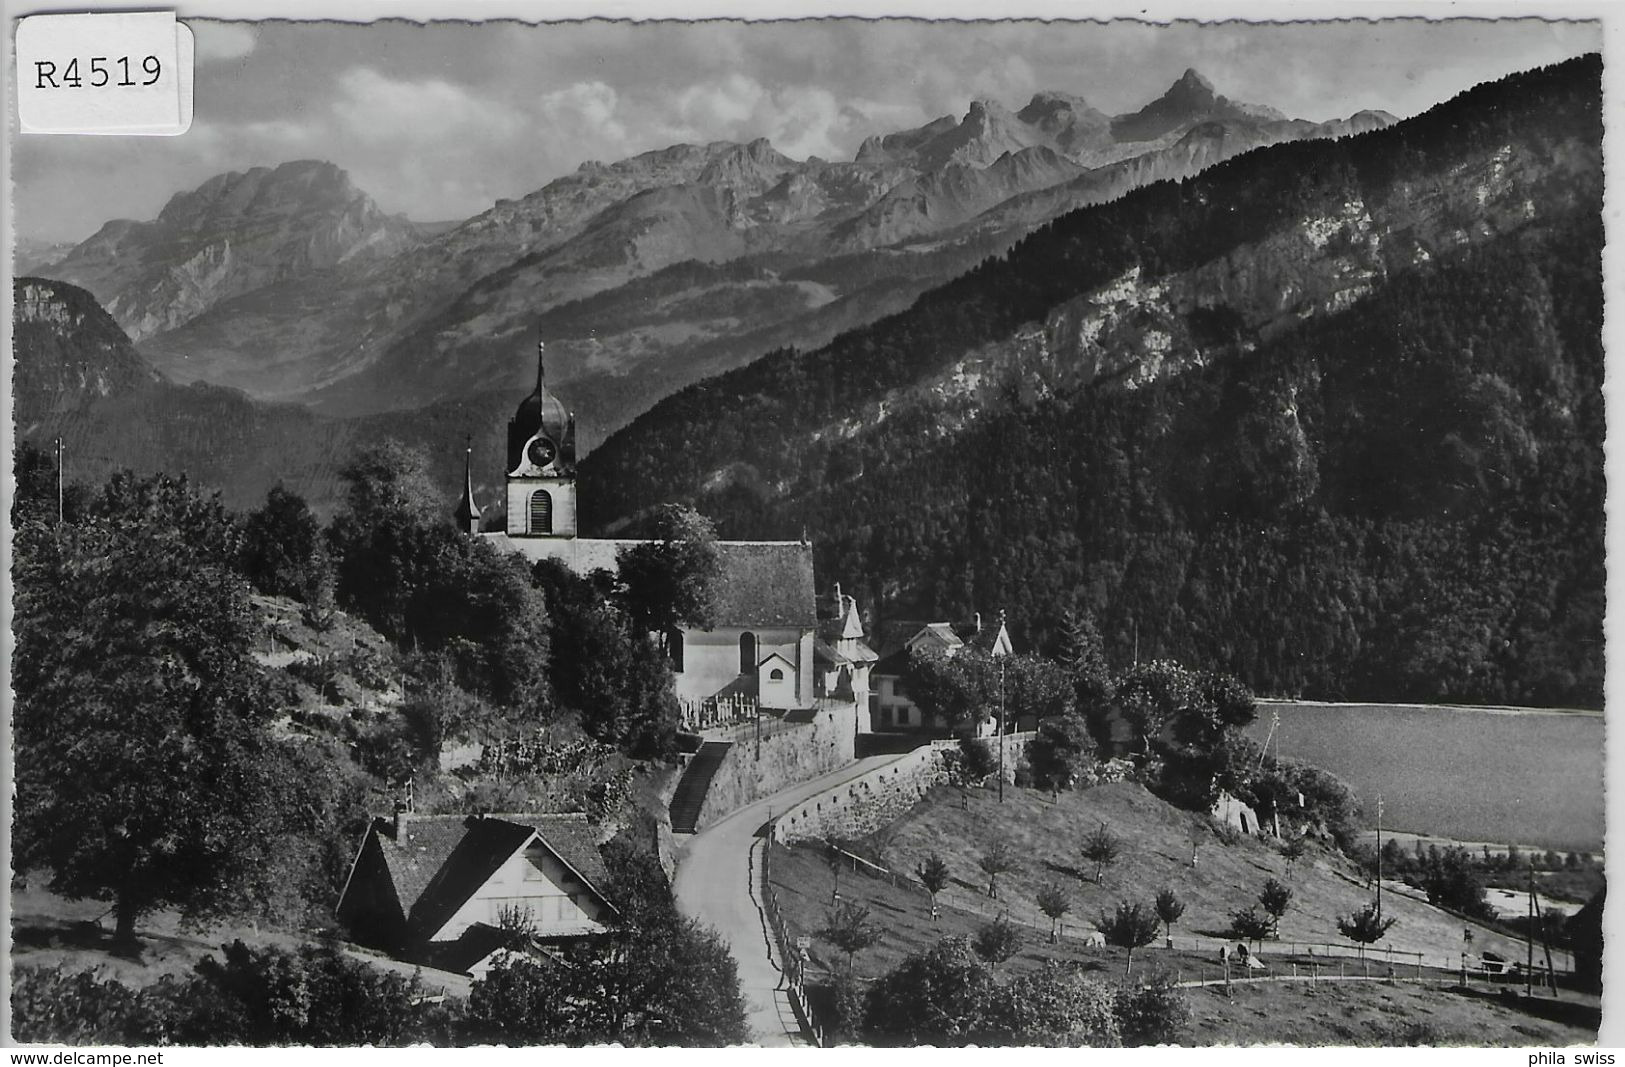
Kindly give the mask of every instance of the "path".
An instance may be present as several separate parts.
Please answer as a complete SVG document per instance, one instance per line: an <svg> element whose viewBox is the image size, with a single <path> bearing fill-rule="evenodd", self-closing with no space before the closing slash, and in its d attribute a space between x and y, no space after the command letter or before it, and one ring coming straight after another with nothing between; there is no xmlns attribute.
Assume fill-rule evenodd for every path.
<svg viewBox="0 0 1625 1067"><path fill-rule="evenodd" d="M789 787L741 809L690 838L680 853L673 890L681 912L717 930L730 945L736 961L753 1043L768 1047L805 1044L785 990L764 916L758 902L761 841L759 834L770 815L780 813L810 796L902 758L907 753L870 756L800 785Z"/></svg>

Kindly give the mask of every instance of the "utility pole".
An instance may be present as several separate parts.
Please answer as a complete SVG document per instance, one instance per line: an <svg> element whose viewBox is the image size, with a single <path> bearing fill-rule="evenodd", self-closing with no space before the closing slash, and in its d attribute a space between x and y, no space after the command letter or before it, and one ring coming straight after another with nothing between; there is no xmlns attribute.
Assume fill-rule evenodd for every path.
<svg viewBox="0 0 1625 1067"><path fill-rule="evenodd" d="M1381 909L1382 869L1382 827L1383 805L1382 797L1380 792L1377 796L1377 869L1376 892L1376 918L1380 922L1382 915Z"/></svg>
<svg viewBox="0 0 1625 1067"><path fill-rule="evenodd" d="M59 435L55 440L57 476L57 526L61 525L63 521L64 480L63 473L63 453L62 440Z"/></svg>
<svg viewBox="0 0 1625 1067"><path fill-rule="evenodd" d="M1005 663L1001 655L1000 665L999 719L998 723L999 737L999 792L998 799L1002 803L1004 796L1005 764Z"/></svg>
<svg viewBox="0 0 1625 1067"><path fill-rule="evenodd" d="M1536 922L1538 918L1535 901L1535 875L1533 857L1531 856L1529 866L1527 914L1528 918L1528 927L1526 933L1526 998L1532 997L1533 977L1533 936Z"/></svg>

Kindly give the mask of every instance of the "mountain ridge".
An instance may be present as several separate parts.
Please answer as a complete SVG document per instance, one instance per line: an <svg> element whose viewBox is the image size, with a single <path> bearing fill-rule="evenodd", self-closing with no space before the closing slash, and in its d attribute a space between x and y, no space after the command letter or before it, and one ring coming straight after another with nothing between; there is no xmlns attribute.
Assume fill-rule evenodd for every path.
<svg viewBox="0 0 1625 1067"><path fill-rule="evenodd" d="M891 281L812 286L799 309L782 300L771 318L750 317L730 327L740 337L768 331L784 342L806 345L825 341L832 300L854 326L865 309L891 310L1055 213L1158 177L1180 176L1213 162L1216 153L1173 149L1177 135L1127 146L1113 143L1108 119L1076 95L1040 91L1017 113L990 99L973 101L962 115L867 139L851 161L793 160L765 140L671 145L611 163L585 161L574 171L449 228L425 227L394 255L387 236L361 241L355 254L312 258L254 288L239 284L241 247L235 238L186 249L188 257L118 285L132 257L112 254L94 270L95 252L133 247L144 223L120 223L70 257L66 280L82 282L126 325L151 363L178 380L202 379L241 388L262 399L300 401L334 416L416 408L460 389L468 393L521 387L527 375L522 336L547 309L617 289L683 260L754 259L783 274L898 245ZM596 396L626 395L631 405L605 418L611 428L641 411L647 390L616 387L635 371L677 386L761 354L722 338L723 318L697 323L678 320L629 342L609 365L601 357L619 330L613 316L600 324L600 346L559 352L560 384L585 371L584 389ZM1226 118L1241 146L1320 128L1265 129L1253 118ZM222 198L224 190L245 180L227 175L173 199L165 211ZM1012 200L1050 190L1021 210L977 225L977 217ZM752 291L725 287L709 299L755 307ZM1111 178L1074 188L1096 165L1118 166ZM1160 151L1161 157L1134 168L1121 156Z"/></svg>

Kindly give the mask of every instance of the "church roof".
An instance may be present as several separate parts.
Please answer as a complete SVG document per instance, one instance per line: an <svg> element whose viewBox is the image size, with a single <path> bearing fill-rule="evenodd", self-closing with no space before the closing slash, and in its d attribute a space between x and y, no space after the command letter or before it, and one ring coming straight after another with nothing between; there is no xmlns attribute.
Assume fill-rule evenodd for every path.
<svg viewBox="0 0 1625 1067"><path fill-rule="evenodd" d="M715 616L718 626L814 628L816 621L812 549L809 542L718 542L720 571L716 584Z"/></svg>

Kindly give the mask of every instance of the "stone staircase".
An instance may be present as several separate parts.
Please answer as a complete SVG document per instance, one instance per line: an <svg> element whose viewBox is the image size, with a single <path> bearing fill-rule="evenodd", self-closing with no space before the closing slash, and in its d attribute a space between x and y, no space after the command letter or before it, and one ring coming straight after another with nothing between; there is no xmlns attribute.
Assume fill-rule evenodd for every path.
<svg viewBox="0 0 1625 1067"><path fill-rule="evenodd" d="M706 741L690 762L673 795L670 806L672 829L674 833L693 834L696 830L696 823L715 773L726 754L733 746L732 742Z"/></svg>

